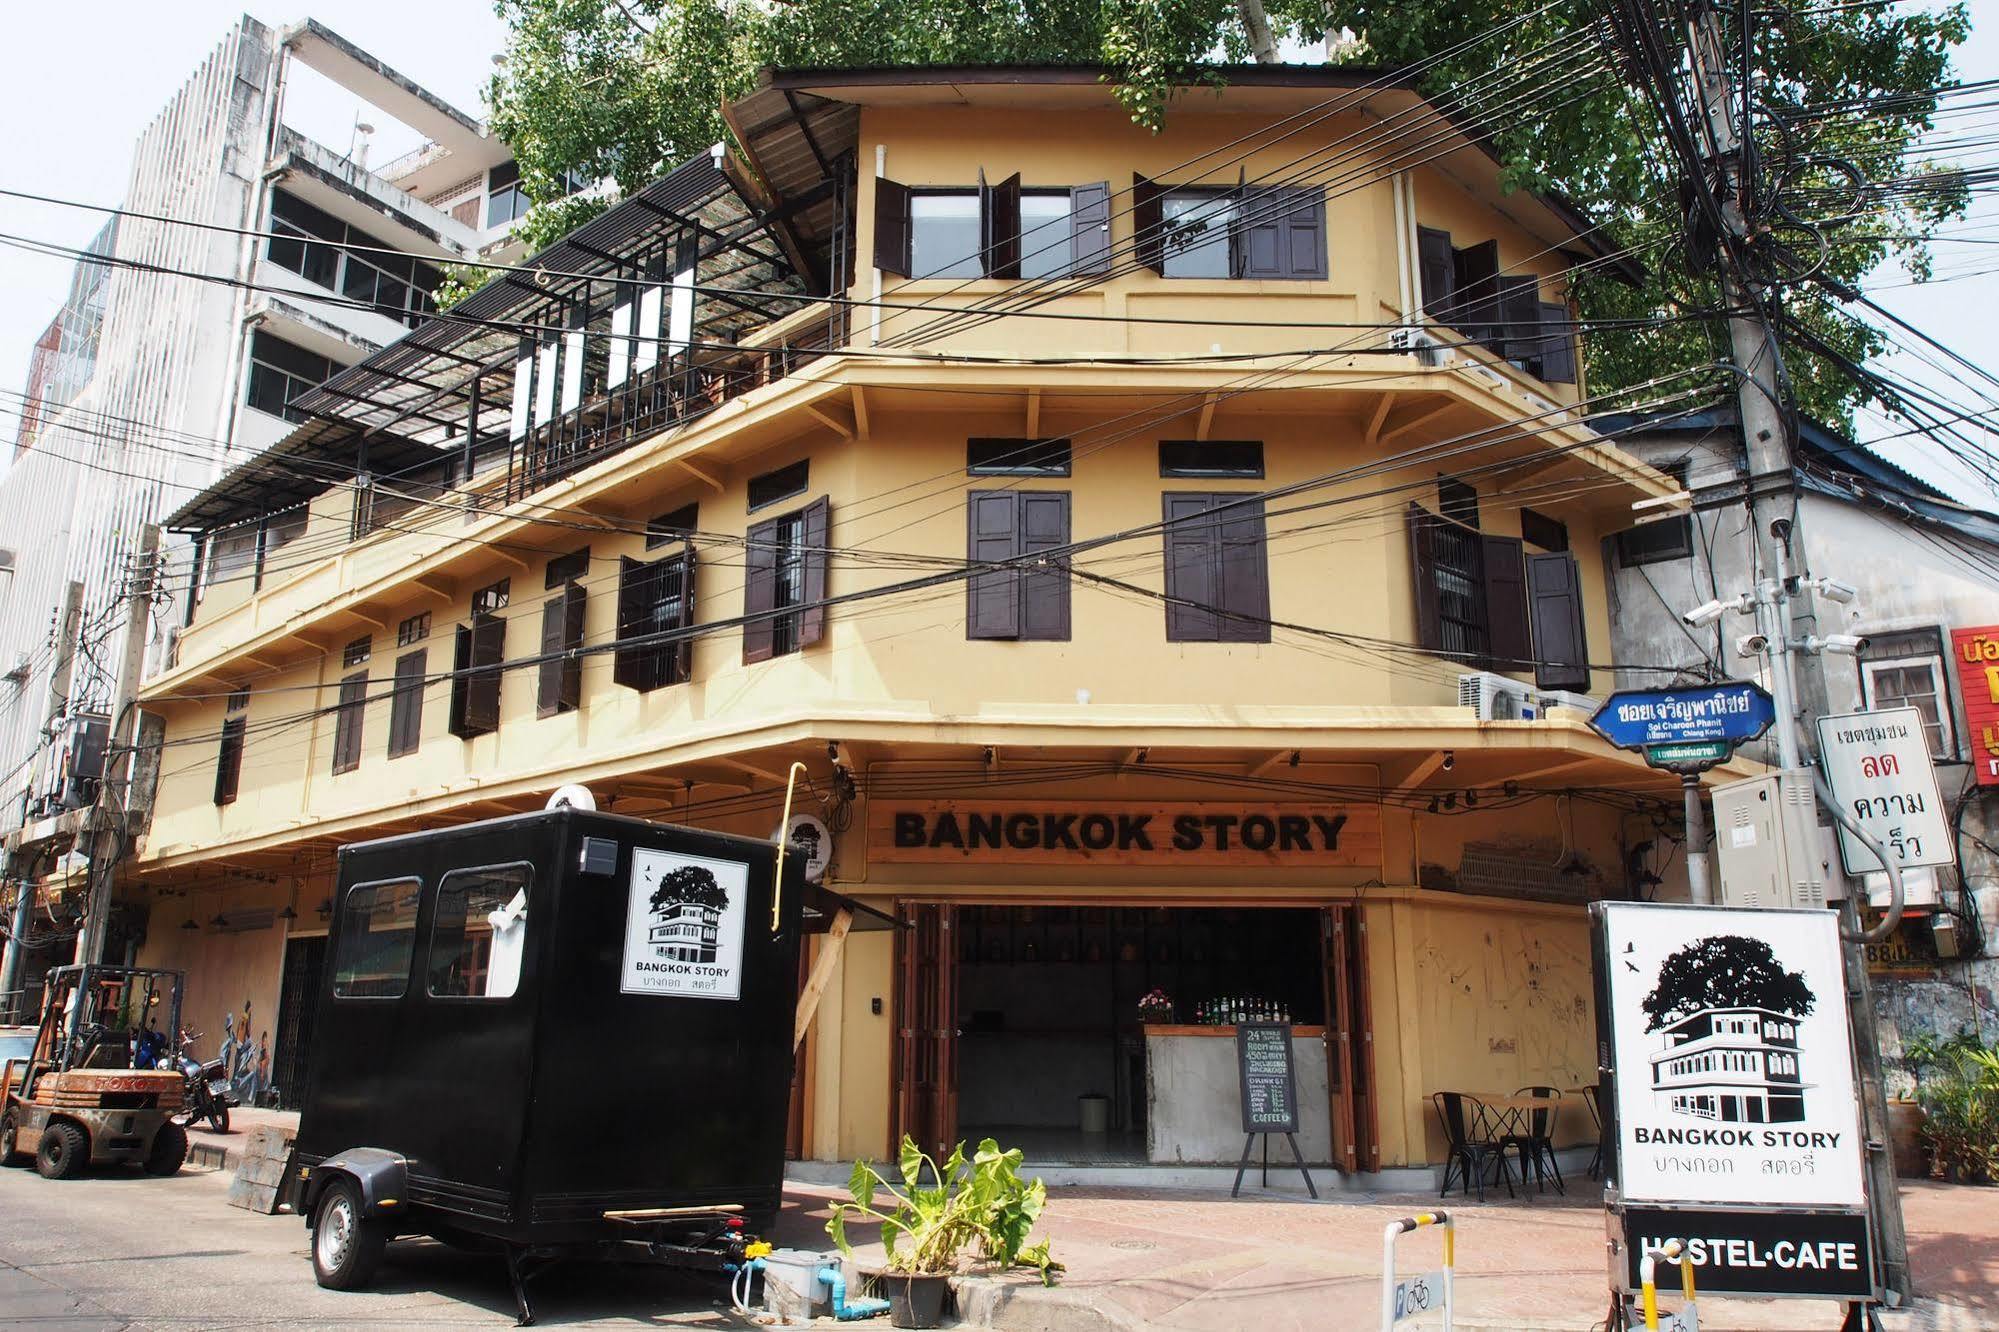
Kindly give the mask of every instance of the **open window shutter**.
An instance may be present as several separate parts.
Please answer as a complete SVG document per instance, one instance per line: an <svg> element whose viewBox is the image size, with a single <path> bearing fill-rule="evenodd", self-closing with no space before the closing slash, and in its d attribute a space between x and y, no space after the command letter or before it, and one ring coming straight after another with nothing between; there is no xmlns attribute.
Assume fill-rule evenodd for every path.
<svg viewBox="0 0 1999 1332"><path fill-rule="evenodd" d="M1214 518L1208 515L1212 497L1205 494L1167 494L1163 497L1166 549L1167 634L1169 641L1214 641L1218 638L1219 618L1215 610L1220 590L1220 559Z"/></svg>
<svg viewBox="0 0 1999 1332"><path fill-rule="evenodd" d="M994 186L981 188L981 226L983 261L987 277L1008 279L1019 278L1021 274L1021 186L1019 172Z"/></svg>
<svg viewBox="0 0 1999 1332"><path fill-rule="evenodd" d="M1328 274L1327 243L1323 192L1318 189L1294 191L1294 202L1284 218L1281 240L1285 276L1295 279L1325 278Z"/></svg>
<svg viewBox="0 0 1999 1332"><path fill-rule="evenodd" d="M874 267L904 277L910 276L912 261L911 193L907 186L886 178L878 178L875 182Z"/></svg>
<svg viewBox="0 0 1999 1332"><path fill-rule="evenodd" d="M1411 550L1417 641L1427 651L1443 651L1443 640L1441 609L1435 572L1437 527L1440 520L1412 502L1405 512Z"/></svg>
<svg viewBox="0 0 1999 1332"><path fill-rule="evenodd" d="M1453 251L1456 300L1454 325L1473 340L1484 341L1491 337L1491 327L1498 322L1498 261L1497 240Z"/></svg>
<svg viewBox="0 0 1999 1332"><path fill-rule="evenodd" d="M746 534L743 659L746 664L768 660L774 654L774 631L770 616L775 600L777 556L777 523L773 520L751 525Z"/></svg>
<svg viewBox="0 0 1999 1332"><path fill-rule="evenodd" d="M339 773L350 771L358 766L361 752L362 729L368 677L364 671L343 678L339 688L339 704L336 721L332 772Z"/></svg>
<svg viewBox="0 0 1999 1332"><path fill-rule="evenodd" d="M420 745L422 716L423 681L427 660L427 649L418 649L399 658L396 663L388 755L396 757L416 751Z"/></svg>
<svg viewBox="0 0 1999 1332"><path fill-rule="evenodd" d="M1140 266L1162 276L1165 257L1165 235L1163 215L1164 187L1134 173L1132 192L1132 214L1134 230L1134 258Z"/></svg>
<svg viewBox="0 0 1999 1332"><path fill-rule="evenodd" d="M1502 344L1501 353L1506 359L1523 362L1533 362L1540 354L1540 303L1538 297L1538 280L1531 276L1498 278Z"/></svg>
<svg viewBox="0 0 1999 1332"><path fill-rule="evenodd" d="M1454 279L1455 269L1450 232L1424 227L1418 227L1418 257L1422 288L1421 298L1424 310L1433 318L1447 323L1452 318L1455 287Z"/></svg>
<svg viewBox="0 0 1999 1332"><path fill-rule="evenodd" d="M1563 303L1543 302L1539 305L1541 378L1547 383L1576 383L1575 331L1569 307Z"/></svg>
<svg viewBox="0 0 1999 1332"><path fill-rule="evenodd" d="M1070 582L1066 558L1057 556L1046 569L1029 566L1022 576L1021 638L1064 642L1071 637ZM1065 547L1070 541L1070 494L1066 492L1025 492L1020 495L1020 553L1027 557Z"/></svg>
<svg viewBox="0 0 1999 1332"><path fill-rule="evenodd" d="M1546 689L1587 690L1590 679L1578 566L1572 553L1528 555L1527 562L1537 663L1536 684Z"/></svg>
<svg viewBox="0 0 1999 1332"><path fill-rule="evenodd" d="M499 727L502 679L501 666L504 660L505 618L492 614L474 615L471 631L473 668L469 684L465 714L466 729L473 734L485 734Z"/></svg>
<svg viewBox="0 0 1999 1332"><path fill-rule="evenodd" d="M1490 654L1494 668L1501 671L1519 671L1534 654L1530 637L1522 542L1515 538L1487 535L1481 537Z"/></svg>
<svg viewBox="0 0 1999 1332"><path fill-rule="evenodd" d="M452 678L449 707L448 728L451 734L468 739L473 733L466 728L470 689L469 671L472 663L472 633L468 626L460 625L455 628Z"/></svg>
<svg viewBox="0 0 1999 1332"><path fill-rule="evenodd" d="M967 581L967 637L973 639L1012 639L1020 636L1021 622L1020 575L1012 569L974 574ZM968 559L976 564L1005 561L1020 553L1018 521L1021 495L1014 491L972 492L968 499Z"/></svg>
<svg viewBox="0 0 1999 1332"><path fill-rule="evenodd" d="M690 543L681 555L670 561L661 562L658 591L663 595L677 594L678 613L669 627L676 630L689 630L695 625L695 581L696 559L694 548ZM691 679L694 643L691 634L671 644L666 655L667 668L662 683L669 684L685 683Z"/></svg>
<svg viewBox="0 0 1999 1332"><path fill-rule="evenodd" d="M232 803L237 799L245 740L246 718L239 716L225 720L222 729L215 780L213 803L220 805Z"/></svg>
<svg viewBox="0 0 1999 1332"><path fill-rule="evenodd" d="M1106 181L1073 187L1071 191L1072 275L1101 276L1109 272L1111 247L1109 186Z"/></svg>
<svg viewBox="0 0 1999 1332"><path fill-rule="evenodd" d="M564 648L565 601L561 596L545 602L538 651L542 658L538 665L537 717L547 717L561 711L562 680L564 663L560 656Z"/></svg>
<svg viewBox="0 0 1999 1332"><path fill-rule="evenodd" d="M620 568L615 637L619 644L613 654L613 680L615 684L643 691L651 686L645 682L649 657L643 650L624 647L624 642L645 632L643 594L650 581L650 566L624 555L620 560Z"/></svg>
<svg viewBox="0 0 1999 1332"><path fill-rule="evenodd" d="M830 501L821 497L803 510L802 533L802 593L806 607L800 613L797 641L800 648L819 642L824 636L827 617L823 601L827 594L828 545L830 522Z"/></svg>
<svg viewBox="0 0 1999 1332"><path fill-rule="evenodd" d="M1226 642L1270 642L1268 564L1263 501L1237 502L1236 496L1215 496L1215 500L1227 506L1217 514L1220 567L1220 605L1226 613L1220 618L1218 638Z"/></svg>
<svg viewBox="0 0 1999 1332"><path fill-rule="evenodd" d="M1241 192L1237 225L1234 235L1233 270L1239 278L1281 278L1287 276L1284 258L1288 190L1273 189L1247 189Z"/></svg>

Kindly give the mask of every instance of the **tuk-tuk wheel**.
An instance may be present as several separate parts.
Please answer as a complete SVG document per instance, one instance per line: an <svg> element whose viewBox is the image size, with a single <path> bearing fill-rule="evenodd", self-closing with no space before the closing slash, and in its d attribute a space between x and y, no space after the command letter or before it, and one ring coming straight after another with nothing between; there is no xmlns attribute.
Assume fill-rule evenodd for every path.
<svg viewBox="0 0 1999 1332"><path fill-rule="evenodd" d="M0 1117L0 1166L12 1166L20 1163L21 1155L17 1148L18 1132L18 1115L14 1109L8 1108Z"/></svg>
<svg viewBox="0 0 1999 1332"><path fill-rule="evenodd" d="M149 1174L157 1176L172 1176L178 1174L188 1155L188 1137L185 1129L169 1120L161 1125L155 1136L144 1163L144 1169Z"/></svg>
<svg viewBox="0 0 1999 1332"><path fill-rule="evenodd" d="M49 1124L43 1131L36 1157L36 1169L44 1177L54 1181L79 1177L88 1161L90 1152L87 1134L76 1124L65 1121L57 1121Z"/></svg>
<svg viewBox="0 0 1999 1332"><path fill-rule="evenodd" d="M316 1280L321 1287L346 1290L362 1289L370 1284L384 1254L388 1233L379 1220L363 1216L359 1189L348 1179L336 1179L323 1192L316 1208L312 1252Z"/></svg>

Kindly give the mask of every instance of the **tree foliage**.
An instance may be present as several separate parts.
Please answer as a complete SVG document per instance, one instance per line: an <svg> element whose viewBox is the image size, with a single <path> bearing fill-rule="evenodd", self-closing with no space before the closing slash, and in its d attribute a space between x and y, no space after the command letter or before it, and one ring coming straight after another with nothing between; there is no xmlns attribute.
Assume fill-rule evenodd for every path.
<svg viewBox="0 0 1999 1332"><path fill-rule="evenodd" d="M1495 125L1510 187L1553 188L1578 201L1647 267L1637 290L1597 273L1578 283L1584 317L1658 321L1644 332L1599 336L1589 346L1592 386L1599 391L1721 359L1726 343L1716 322L1677 316L1722 307L1712 263L1684 254L1677 168L1657 143L1652 110L1624 88L1599 40L1583 31L1599 11L1579 0L1544 11L1538 0L1177 0L497 0L510 34L505 66L490 88L494 130L515 147L534 208L525 223L531 239L545 242L576 224L578 204L557 205L566 174L609 179L626 195L728 134L718 107L750 89L762 66L1064 63L1106 66L1135 122L1158 130L1170 109L1170 89L1191 80L1219 81L1250 54L1241 13L1261 7L1282 39L1330 48L1344 61L1390 68L1418 65L1422 88L1460 114ZM1925 235L1965 206L1957 177L1917 158L1916 144L1970 21L1962 3L1930 11L1890 3L1820 6L1755 10L1760 142L1807 220L1826 214L1834 180L1813 164L1830 155L1852 163L1871 181L1903 183L1872 196L1873 212L1826 238L1790 237L1817 275L1849 284L1893 256L1926 273ZM1816 284L1796 283L1785 311L1845 359L1863 363L1883 346ZM1831 361L1794 350L1788 367L1803 410L1842 426L1867 393ZM1496 72L1534 69L1555 50L1569 56L1527 87ZM1593 84L1568 81L1595 65ZM1814 108L1862 108L1823 116Z"/></svg>
<svg viewBox="0 0 1999 1332"><path fill-rule="evenodd" d="M722 910L728 906L728 896L711 871L701 866L681 866L663 875L650 900L650 908L656 912L669 905L684 904Z"/></svg>
<svg viewBox="0 0 1999 1332"><path fill-rule="evenodd" d="M1800 972L1785 970L1765 941L1743 935L1717 935L1700 939L1677 950L1662 963L1657 984L1640 1004L1648 1019L1647 1031L1654 1031L1708 1008L1756 1007L1801 1017L1813 1012L1817 1000Z"/></svg>

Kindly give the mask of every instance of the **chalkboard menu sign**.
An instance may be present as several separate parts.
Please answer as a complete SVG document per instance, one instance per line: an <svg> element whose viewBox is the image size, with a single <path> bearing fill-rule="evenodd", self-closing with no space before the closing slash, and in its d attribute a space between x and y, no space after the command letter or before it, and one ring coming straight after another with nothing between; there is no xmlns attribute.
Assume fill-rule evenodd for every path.
<svg viewBox="0 0 1999 1332"><path fill-rule="evenodd" d="M1243 1128L1245 1133L1295 1133L1298 1128L1298 1120L1290 1025L1281 1023L1250 1023L1237 1025L1237 1049Z"/></svg>

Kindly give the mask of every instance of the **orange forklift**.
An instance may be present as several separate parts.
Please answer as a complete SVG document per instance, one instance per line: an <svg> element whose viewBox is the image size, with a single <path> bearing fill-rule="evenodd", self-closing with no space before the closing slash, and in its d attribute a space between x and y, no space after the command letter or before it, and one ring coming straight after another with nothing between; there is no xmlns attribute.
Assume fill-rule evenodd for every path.
<svg viewBox="0 0 1999 1332"><path fill-rule="evenodd" d="M55 967L49 974L43 1012L32 1052L24 1059L8 1059L0 1069L0 1165L32 1153L38 1172L47 1179L75 1179L88 1164L136 1164L152 1175L171 1176L180 1170L188 1151L187 1131L172 1120L182 1105L184 1078L171 1062L167 1033L178 1035L183 977L182 972L101 965Z"/></svg>

